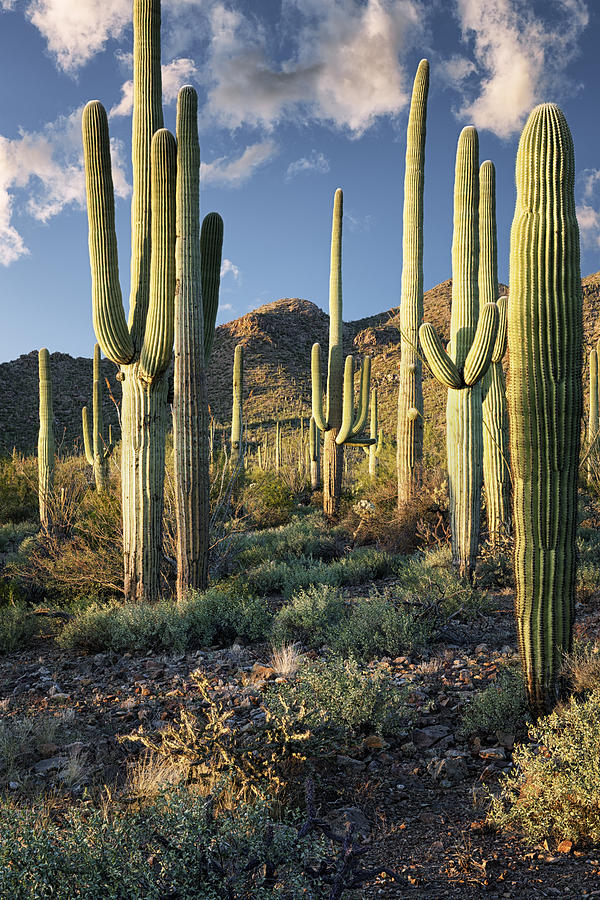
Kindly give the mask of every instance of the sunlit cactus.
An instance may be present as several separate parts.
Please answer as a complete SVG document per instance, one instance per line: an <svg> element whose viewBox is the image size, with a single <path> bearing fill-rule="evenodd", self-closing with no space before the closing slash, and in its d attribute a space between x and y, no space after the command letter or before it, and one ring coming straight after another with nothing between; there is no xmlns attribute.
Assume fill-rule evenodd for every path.
<svg viewBox="0 0 600 900"><path fill-rule="evenodd" d="M234 470L243 466L244 457L243 436L243 345L239 344L235 346L233 370L233 391L231 437L231 465Z"/></svg>
<svg viewBox="0 0 600 900"><path fill-rule="evenodd" d="M51 500L54 484L55 456L55 445L53 425L53 408L52 385L49 354L47 348L42 348L38 353L39 373L39 422L38 445L38 484L39 514L42 527L46 532L52 528Z"/></svg>
<svg viewBox="0 0 600 900"><path fill-rule="evenodd" d="M319 490L321 486L320 457L320 432L313 416L311 416L309 428L309 448L310 470L311 490L315 491Z"/></svg>
<svg viewBox="0 0 600 900"><path fill-rule="evenodd" d="M108 441L104 440L103 431L102 394L101 355L100 347L97 343L94 348L93 365L92 429L91 434L88 416L88 410L85 405L82 409L82 428L85 454L88 464L93 467L96 490L101 493L107 490L109 482L109 460L114 448L112 437L112 430L109 425Z"/></svg>

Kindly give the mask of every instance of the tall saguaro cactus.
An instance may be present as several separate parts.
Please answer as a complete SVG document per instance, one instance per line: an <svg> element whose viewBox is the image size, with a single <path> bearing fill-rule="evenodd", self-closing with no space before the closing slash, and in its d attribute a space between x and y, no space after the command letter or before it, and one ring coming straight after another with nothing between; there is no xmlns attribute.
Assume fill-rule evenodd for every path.
<svg viewBox="0 0 600 900"><path fill-rule="evenodd" d="M598 354L596 349L592 349L589 356L589 383L590 393L588 427L588 444L587 477L589 482L593 479L594 473L594 469L592 457L600 426L599 405L598 360Z"/></svg>
<svg viewBox="0 0 600 900"><path fill-rule="evenodd" d="M233 470L243 465L243 344L237 344L234 353L233 376L233 391L232 414L231 437L231 463Z"/></svg>
<svg viewBox="0 0 600 900"><path fill-rule="evenodd" d="M367 420L369 403L370 357L364 356L361 367L360 386L358 409L354 410L354 362L351 355L347 356L343 369L342 298L341 256L342 240L343 194L341 189L337 189L334 198L332 226L329 300L329 345L326 412L323 407L320 350L320 345L316 342L312 348L311 366L312 382L312 414L319 429L325 433L323 459L323 508L326 516L335 517L338 513L341 494L344 444L369 444L371 439L360 436Z"/></svg>
<svg viewBox="0 0 600 900"><path fill-rule="evenodd" d="M580 274L579 236L574 197L574 154L571 133L562 111L553 104L542 104L532 111L521 135L516 164L517 199L511 233L510 272L511 297L508 314L508 335L511 371L508 392L515 545L516 612L518 637L529 703L535 715L551 710L560 695L559 675L564 653L571 649L575 602L577 491L582 405L582 294Z"/></svg>
<svg viewBox="0 0 600 900"><path fill-rule="evenodd" d="M310 468L311 490L315 491L319 490L321 481L320 474L320 433L314 417L311 415L309 426L309 450Z"/></svg>
<svg viewBox="0 0 600 900"><path fill-rule="evenodd" d="M414 498L419 482L419 472L423 451L423 411L422 366L418 350L418 333L423 317L423 202L426 118L429 81L429 62L424 58L419 64L414 82L408 123L404 188L403 233L403 260L400 307L401 353L397 422L397 455L398 505L402 507Z"/></svg>
<svg viewBox="0 0 600 900"><path fill-rule="evenodd" d="M133 0L134 52L132 143L133 182L131 224L131 278L129 319L125 318L119 281L109 134L106 112L97 100L86 105L82 123L87 199L94 330L104 354L119 366L123 389L122 420L122 501L124 561L124 592L127 599L155 599L159 594L159 571L162 548L162 521L167 403L167 371L172 355L174 331L176 142L163 127L160 55L160 0Z"/></svg>
<svg viewBox="0 0 600 900"><path fill-rule="evenodd" d="M53 409L52 386L49 355L47 348L42 348L38 353L39 375L39 422L38 445L38 490L40 522L44 531L49 531L52 524L51 518L50 498L54 483L55 455L55 446L53 426Z"/></svg>
<svg viewBox="0 0 600 900"><path fill-rule="evenodd" d="M490 364L498 327L498 309L495 303L486 303L479 314L478 272L479 268L479 182L478 137L476 130L469 125L461 133L457 147L454 194L454 227L452 251L452 301L449 348L445 351L433 326L427 322L422 325L419 334L422 347L432 372L439 382L448 388L446 415L447 423L447 446L453 562L463 577L470 578L475 565L479 539L483 454L481 381Z"/></svg>
<svg viewBox="0 0 600 900"><path fill-rule="evenodd" d="M204 241L201 256L201 241L199 195L200 155L197 126L197 94L192 86L185 86L179 91L177 108L176 259L174 400L173 405L174 466L177 570L177 596L181 600L189 590L205 590L208 580L209 526L210 512L209 487L209 418L205 371L206 342L204 332L204 322L208 314L207 330L213 332L218 298L223 227L221 217L212 212L203 223Z"/></svg>
<svg viewBox="0 0 600 900"><path fill-rule="evenodd" d="M510 533L510 476L508 464L508 422L505 381L502 360L506 352L507 334L507 297L498 298L495 180L495 166L488 159L480 166L480 194L479 215L480 259L478 285L481 304L497 302L499 313L499 324L491 362L482 382L483 416L483 472L486 503L488 534L492 545L496 545L501 535Z"/></svg>
<svg viewBox="0 0 600 900"><path fill-rule="evenodd" d="M97 343L94 348L93 367L92 435L90 431L87 406L82 407L82 426L85 456L88 463L93 467L96 489L100 494L108 489L109 475L108 463L114 449L110 427L108 443L104 441L103 432L102 396L101 355L100 347Z"/></svg>

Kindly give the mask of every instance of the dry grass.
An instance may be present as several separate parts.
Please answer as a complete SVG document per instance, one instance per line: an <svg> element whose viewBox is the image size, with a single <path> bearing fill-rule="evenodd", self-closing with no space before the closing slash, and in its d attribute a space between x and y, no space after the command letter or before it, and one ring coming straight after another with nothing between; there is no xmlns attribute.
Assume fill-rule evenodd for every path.
<svg viewBox="0 0 600 900"><path fill-rule="evenodd" d="M303 656L299 651L299 647L297 643L284 644L279 647L273 647L269 660L270 664L278 676L287 677L294 675L297 671L301 663Z"/></svg>
<svg viewBox="0 0 600 900"><path fill-rule="evenodd" d="M139 799L154 799L167 785L175 785L181 782L188 774L191 765L187 760L163 756L153 751L149 751L136 761L129 763L128 768L126 789L128 794Z"/></svg>
<svg viewBox="0 0 600 900"><path fill-rule="evenodd" d="M572 691L576 694L588 693L600 687L600 643L588 643L581 645L576 645L572 653L566 656L563 667L563 674L567 680Z"/></svg>

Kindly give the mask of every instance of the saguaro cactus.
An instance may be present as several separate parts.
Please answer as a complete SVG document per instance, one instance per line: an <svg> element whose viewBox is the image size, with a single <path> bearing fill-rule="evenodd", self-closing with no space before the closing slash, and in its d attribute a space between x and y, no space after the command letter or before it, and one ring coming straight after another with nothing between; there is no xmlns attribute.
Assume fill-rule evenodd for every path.
<svg viewBox="0 0 600 900"><path fill-rule="evenodd" d="M511 372L508 387L515 551L516 614L519 645L530 707L535 715L551 710L559 696L562 655L571 649L574 614L576 559L577 489L582 405L582 293L580 275L579 236L574 197L574 155L572 138L563 112L553 104L542 104L532 111L521 135L516 164L517 199L511 233L510 272L511 295L508 311L508 336Z"/></svg>
<svg viewBox="0 0 600 900"><path fill-rule="evenodd" d="M479 228L478 223L479 187L478 137L475 129L469 125L461 133L457 146L454 195L454 228L452 252L452 301L449 352L445 351L435 330L429 323L422 324L419 334L422 347L432 372L439 382L448 388L447 409L447 446L453 562L463 577L471 578L478 551L483 455L481 381L490 364L498 327L498 309L495 303L486 303L479 314L478 272L479 266Z"/></svg>
<svg viewBox="0 0 600 900"><path fill-rule="evenodd" d="M502 360L506 351L507 335L507 297L498 298L497 253L495 198L495 167L489 159L480 166L480 194L479 215L480 259L478 285L481 304L497 302L499 313L499 324L491 362L482 383L483 417L483 472L486 501L487 523L490 542L495 546L502 535L510 533L510 476L508 464L508 419L506 401L505 382Z"/></svg>
<svg viewBox="0 0 600 900"><path fill-rule="evenodd" d="M112 441L112 432L109 425L109 433L108 442L104 441L103 432L102 396L101 355L100 347L97 343L94 348L93 365L92 435L90 431L87 406L82 407L82 426L85 456L88 463L93 467L96 490L100 493L107 489L109 481L109 472L108 463L114 449L114 445Z"/></svg>
<svg viewBox="0 0 600 900"><path fill-rule="evenodd" d="M274 453L275 455L275 471L278 472L280 471L282 460L282 443L281 424L279 420L276 422L275 441Z"/></svg>
<svg viewBox="0 0 600 900"><path fill-rule="evenodd" d="M598 361L598 354L596 348L590 352L589 359L589 377L590 399L588 425L588 447L587 474L588 482L592 481L594 474L593 456L598 432L600 426L599 407Z"/></svg>
<svg viewBox="0 0 600 900"><path fill-rule="evenodd" d="M377 476L378 460L381 455L383 444L383 430L379 429L378 420L378 399L376 387L371 390L370 417L370 436L372 443L364 449L369 458L368 468L370 478L373 479Z"/></svg>
<svg viewBox="0 0 600 900"><path fill-rule="evenodd" d="M177 573L177 595L181 600L188 591L205 589L208 581L209 521L209 416L205 372L206 339L203 326L208 315L209 353L218 303L223 226L220 216L213 212L204 220L201 241L199 199L200 153L197 126L197 94L191 86L184 86L179 92L177 109L176 262L174 397L173 410L174 465Z"/></svg>
<svg viewBox="0 0 600 900"><path fill-rule="evenodd" d="M317 342L312 347L311 369L312 377L312 414L319 429L325 433L323 460L323 507L326 515L333 517L338 513L342 482L343 444L370 444L370 438L362 438L360 434L364 427L368 416L371 357L365 356L362 360L358 409L354 411L354 362L352 356L347 356L342 374L343 345L342 336L342 293L341 260L343 201L343 192L339 189L335 192L332 225L329 302L329 345L326 414L323 409L320 346Z"/></svg>
<svg viewBox="0 0 600 900"><path fill-rule="evenodd" d="M400 309L401 353L397 424L397 456L398 504L401 508L414 497L419 483L419 472L423 451L423 412L422 365L418 350L418 333L423 317L423 202L426 118L429 81L429 62L424 58L419 64L414 82L407 131L403 220L403 260Z"/></svg>
<svg viewBox="0 0 600 900"><path fill-rule="evenodd" d="M320 433L314 417L311 415L309 427L309 450L310 468L311 490L315 491L319 490L321 482L320 475Z"/></svg>
<svg viewBox="0 0 600 900"><path fill-rule="evenodd" d="M134 45L134 96L132 130L132 160L133 164L131 284L129 319L125 318L119 281L108 123L105 110L97 100L86 105L82 123L87 197L94 328L104 354L119 366L123 389L122 420L122 498L124 565L124 593L128 599L155 599L159 594L159 570L162 547L162 531L167 383L166 375L173 349L173 310L175 287L175 205L176 145L173 136L162 127L160 48L160 0L133 0Z"/></svg>
<svg viewBox="0 0 600 900"><path fill-rule="evenodd" d="M235 348L234 354L233 375L233 392L231 438L231 465L234 470L243 465L243 345L239 344Z"/></svg>
<svg viewBox="0 0 600 900"><path fill-rule="evenodd" d="M54 483L55 455L55 446L53 426L53 409L52 386L49 355L47 348L42 348L38 353L39 375L39 422L38 445L38 489L40 522L45 531L50 530L52 523L50 498Z"/></svg>

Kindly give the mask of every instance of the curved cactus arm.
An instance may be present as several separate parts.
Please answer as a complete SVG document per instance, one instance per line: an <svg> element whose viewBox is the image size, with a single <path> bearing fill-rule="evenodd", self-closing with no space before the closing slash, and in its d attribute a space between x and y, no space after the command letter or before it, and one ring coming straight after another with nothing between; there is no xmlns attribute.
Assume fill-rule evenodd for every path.
<svg viewBox="0 0 600 900"><path fill-rule="evenodd" d="M419 330L419 339L427 362L435 378L443 385L449 388L458 389L464 386L460 372L451 358L443 347L442 343L434 327L429 323L423 323Z"/></svg>
<svg viewBox="0 0 600 900"><path fill-rule="evenodd" d="M376 444L376 439L364 436L366 437L357 437L351 438L343 443L345 447L360 447L367 448L372 445Z"/></svg>
<svg viewBox="0 0 600 900"><path fill-rule="evenodd" d="M369 408L370 377L371 369L371 357L365 356L361 362L359 402L357 411L354 420L351 433L352 438L357 435L364 429L367 420Z"/></svg>
<svg viewBox="0 0 600 900"><path fill-rule="evenodd" d="M172 355L174 336L175 251L176 141L167 129L161 129L153 136L151 161L152 179L152 252L150 274L150 300L142 350L140 355L139 374L142 379L150 383L167 370Z"/></svg>
<svg viewBox="0 0 600 900"><path fill-rule="evenodd" d="M338 445L344 444L347 440L351 438L353 433L354 413L354 361L352 356L348 355L345 360L343 390L343 409L341 426L335 440Z"/></svg>
<svg viewBox="0 0 600 900"><path fill-rule="evenodd" d="M89 231L89 249L92 284L93 322L95 334L106 356L118 365L130 364L135 354L135 348L126 322L119 279L114 200L108 122L105 109L99 101L90 101L83 110L82 129Z"/></svg>
<svg viewBox="0 0 600 900"><path fill-rule="evenodd" d="M87 406L82 407L82 430L83 436L85 457L88 464L92 466L94 465L94 457L92 449L92 444L90 432Z"/></svg>
<svg viewBox="0 0 600 900"><path fill-rule="evenodd" d="M312 346L311 357L312 402L312 415L320 431L327 431L328 429L323 413L322 384L320 354L320 345L316 343Z"/></svg>
<svg viewBox="0 0 600 900"><path fill-rule="evenodd" d="M209 360L213 343L219 299L223 236L223 221L220 215L214 211L205 216L202 223L200 240L202 296L204 327L204 360L206 365Z"/></svg>
<svg viewBox="0 0 600 900"><path fill-rule="evenodd" d="M498 328L492 356L492 362L497 363L501 362L505 354L507 345L507 322L508 300L508 296L500 296L496 304L498 308Z"/></svg>
<svg viewBox="0 0 600 900"><path fill-rule="evenodd" d="M471 347L466 357L463 376L465 384L470 387L476 384L486 373L492 360L498 327L499 313L496 303L489 303L484 305L479 318L477 327Z"/></svg>

